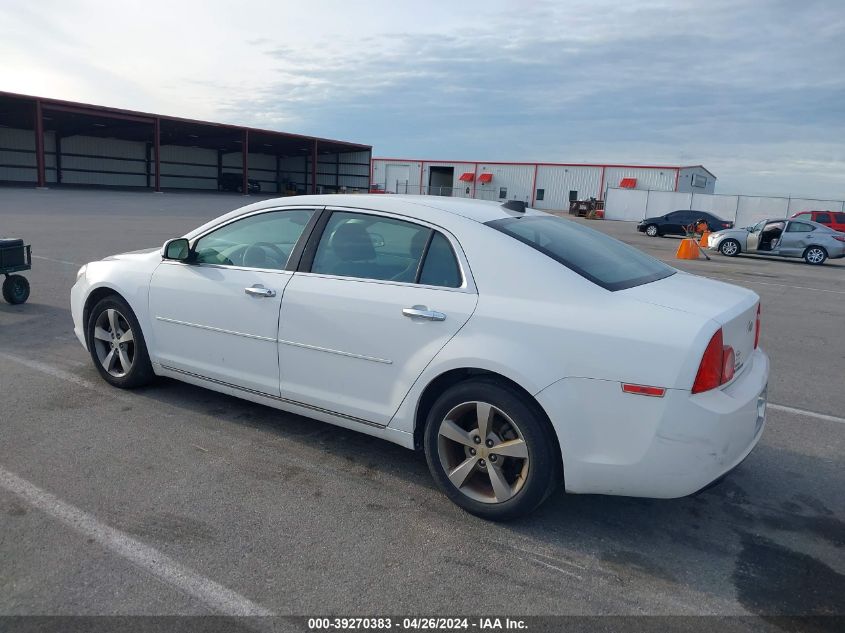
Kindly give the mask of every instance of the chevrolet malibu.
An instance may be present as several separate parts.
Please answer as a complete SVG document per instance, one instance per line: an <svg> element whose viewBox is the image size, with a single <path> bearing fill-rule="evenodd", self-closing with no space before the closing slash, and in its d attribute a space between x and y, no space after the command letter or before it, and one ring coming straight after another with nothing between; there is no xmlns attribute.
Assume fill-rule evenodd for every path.
<svg viewBox="0 0 845 633"><path fill-rule="evenodd" d="M567 492L674 498L698 492L737 466L758 442L764 428L769 361L759 346L760 298L749 290L681 272L599 232L521 205L432 197L330 195L267 200L233 211L157 248L109 257L82 267L70 295L75 332L103 379L116 387L132 389L162 375L423 450L435 482L450 499L469 512L494 520L516 517L534 510L562 481Z"/></svg>

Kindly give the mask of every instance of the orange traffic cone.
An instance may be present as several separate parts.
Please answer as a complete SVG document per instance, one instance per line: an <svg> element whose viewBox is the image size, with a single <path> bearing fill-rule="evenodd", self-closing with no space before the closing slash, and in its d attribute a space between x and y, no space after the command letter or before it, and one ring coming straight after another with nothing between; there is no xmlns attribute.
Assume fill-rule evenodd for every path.
<svg viewBox="0 0 845 633"><path fill-rule="evenodd" d="M681 241L676 252L676 259L682 259L695 260L699 258L699 248L694 238L686 238Z"/></svg>
<svg viewBox="0 0 845 633"><path fill-rule="evenodd" d="M710 233L708 230L704 230L702 233L699 243L702 248L707 248L708 246L708 240Z"/></svg>

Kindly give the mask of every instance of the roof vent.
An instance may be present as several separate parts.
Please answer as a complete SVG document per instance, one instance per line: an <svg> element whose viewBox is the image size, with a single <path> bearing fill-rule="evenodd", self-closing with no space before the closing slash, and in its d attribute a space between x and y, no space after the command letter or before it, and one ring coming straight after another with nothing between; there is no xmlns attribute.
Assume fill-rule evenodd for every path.
<svg viewBox="0 0 845 633"><path fill-rule="evenodd" d="M500 205L505 209L519 213L525 213L526 209L526 204L524 201L516 200L510 200Z"/></svg>

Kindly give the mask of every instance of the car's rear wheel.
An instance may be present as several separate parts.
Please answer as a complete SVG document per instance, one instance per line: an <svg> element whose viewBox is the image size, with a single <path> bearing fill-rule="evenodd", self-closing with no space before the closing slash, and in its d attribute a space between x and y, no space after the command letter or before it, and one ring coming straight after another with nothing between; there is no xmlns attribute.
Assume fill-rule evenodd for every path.
<svg viewBox="0 0 845 633"><path fill-rule="evenodd" d="M738 241L733 239L725 239L719 246L719 251L724 255L730 257L734 257L740 253L740 245Z"/></svg>
<svg viewBox="0 0 845 633"><path fill-rule="evenodd" d="M646 235L650 237L654 237L659 236L659 231L658 227L654 224L649 224L645 230Z"/></svg>
<svg viewBox="0 0 845 633"><path fill-rule="evenodd" d="M829 256L824 248L817 246L811 246L806 249L803 255L805 262L812 265L820 265L824 263Z"/></svg>
<svg viewBox="0 0 845 633"><path fill-rule="evenodd" d="M87 338L89 350L96 369L105 380L116 387L125 388L134 388L150 383L154 375L141 329L134 312L122 298L116 295L111 295L98 302L90 312L87 327Z"/></svg>
<svg viewBox="0 0 845 633"><path fill-rule="evenodd" d="M557 483L558 461L555 438L537 405L503 382L489 379L476 379L457 384L442 394L429 412L425 434L425 452L429 467L437 484L452 501L469 512L490 520L506 520L527 514L540 505Z"/></svg>

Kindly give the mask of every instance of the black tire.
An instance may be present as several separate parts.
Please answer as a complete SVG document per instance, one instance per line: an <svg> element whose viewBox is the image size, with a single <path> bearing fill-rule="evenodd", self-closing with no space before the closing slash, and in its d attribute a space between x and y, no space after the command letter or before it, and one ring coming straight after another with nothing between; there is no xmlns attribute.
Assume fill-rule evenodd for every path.
<svg viewBox="0 0 845 633"><path fill-rule="evenodd" d="M650 237L663 237L658 226L654 224L650 224L645 227L645 234Z"/></svg>
<svg viewBox="0 0 845 633"><path fill-rule="evenodd" d="M741 246L739 242L734 239L730 238L722 241L719 246L719 250L722 255L730 257L734 257L738 255L741 251Z"/></svg>
<svg viewBox="0 0 845 633"><path fill-rule="evenodd" d="M30 286L28 280L21 275L13 274L7 276L4 281L2 287L3 298L10 304L15 305L25 303L30 295Z"/></svg>
<svg viewBox="0 0 845 633"><path fill-rule="evenodd" d="M562 480L562 470L557 449L557 440L547 420L537 404L504 382L489 378L479 378L465 381L451 387L438 398L429 412L424 435L424 446L428 466L437 485L454 503L474 515L493 521L514 519L530 513L540 505ZM440 436L440 427L447 415L463 406L474 407L477 402L488 403L511 419L507 422L497 414L494 418L508 428L510 421L517 427L513 435L519 435L526 445L528 458L524 462L516 458L517 468L524 468L519 476L515 477L511 490L517 489L506 501L498 502L492 490L492 475L487 473L483 458L470 472L467 482L484 486L486 481L492 498L486 502L469 496L479 492L460 489L450 480L443 462L449 459L440 452L457 448L457 462L465 458L460 453L464 450L474 450ZM502 457L498 465L499 472L512 471L512 457ZM468 416L471 427L475 415L471 408ZM496 461L491 448L489 462ZM480 449L480 440L474 444Z"/></svg>
<svg viewBox="0 0 845 633"><path fill-rule="evenodd" d="M806 263L812 265L823 265L828 257L827 251L822 246L809 246L802 255Z"/></svg>
<svg viewBox="0 0 845 633"><path fill-rule="evenodd" d="M115 293L99 301L90 312L86 328L86 342L94 365L104 380L115 387L126 389L132 389L149 384L155 377L149 357L142 331L134 312L125 300ZM116 310L119 317L123 318L124 326L127 322L133 335L131 354L132 361L129 370L122 375L114 375L106 370L98 353L100 349L95 338L95 329L100 317L109 310Z"/></svg>

